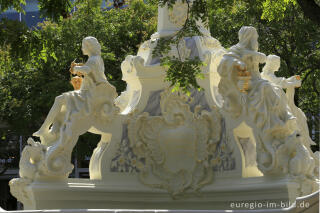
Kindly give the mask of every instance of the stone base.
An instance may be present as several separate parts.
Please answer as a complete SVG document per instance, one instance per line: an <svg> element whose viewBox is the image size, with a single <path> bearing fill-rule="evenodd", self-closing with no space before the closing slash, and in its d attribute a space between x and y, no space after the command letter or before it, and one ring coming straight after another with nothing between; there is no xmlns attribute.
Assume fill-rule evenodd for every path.
<svg viewBox="0 0 320 213"><path fill-rule="evenodd" d="M148 209L203 210L217 210L228 209L232 210L241 209L276 209L288 207L296 201L297 195L297 190L299 185L286 178L272 178L258 177L256 178L231 179L226 178L222 179L216 179L213 184L203 188L201 192L185 194L181 197L174 199L164 190L148 188L142 185L134 185L129 183L116 183L112 184L102 181L83 179L68 179L68 182L57 182L47 183L35 182L28 186L28 193L32 199L29 205L25 205L25 209Z"/></svg>

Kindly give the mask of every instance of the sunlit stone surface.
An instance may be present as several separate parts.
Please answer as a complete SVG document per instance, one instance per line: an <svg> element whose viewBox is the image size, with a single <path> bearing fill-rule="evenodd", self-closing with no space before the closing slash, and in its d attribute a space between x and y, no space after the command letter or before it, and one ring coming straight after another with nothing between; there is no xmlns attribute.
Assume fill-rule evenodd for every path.
<svg viewBox="0 0 320 213"><path fill-rule="evenodd" d="M254 27L242 27L239 32L239 43L227 50L199 23L203 35L184 39L168 53L172 56L177 56L178 50L183 59L198 57L206 63L202 70L204 78L197 81L204 91L192 91L190 96L177 92L172 93L168 82L164 82L165 68L160 66L159 59L152 56L152 51L160 37L171 35L178 31L185 19L184 6L179 3L173 9L159 8L158 31L150 39L142 44L136 56L128 55L121 65L123 80L127 82L127 89L117 98L116 89L106 80L99 42L93 37L86 37L82 43L83 54L90 56L85 64L73 64L71 72L83 77L81 87L57 97L43 125L34 135L40 137L40 142L29 139L20 159L20 178L10 180L11 193L29 209L171 209L171 211L193 209L201 210L228 209L233 210L249 208L239 203L258 203L263 209L270 208L277 212L282 211L291 205L281 206L283 202L293 204L299 196L307 196L301 200L310 202L314 206L318 206L318 201L314 201L319 184L318 170L319 155L311 151L310 146L312 142L309 136L304 113L293 104L294 88L300 85L300 80L297 76L287 79L279 79L273 74L279 67L277 56L268 56L258 51L258 33ZM73 179L67 178L73 168L71 162L71 154L79 136L87 131L101 135L101 140L92 155L89 168L90 179ZM266 63L261 77L258 65ZM286 212L297 210L293 207ZM287 88L286 94L281 88ZM85 210L73 210L80 213Z"/></svg>

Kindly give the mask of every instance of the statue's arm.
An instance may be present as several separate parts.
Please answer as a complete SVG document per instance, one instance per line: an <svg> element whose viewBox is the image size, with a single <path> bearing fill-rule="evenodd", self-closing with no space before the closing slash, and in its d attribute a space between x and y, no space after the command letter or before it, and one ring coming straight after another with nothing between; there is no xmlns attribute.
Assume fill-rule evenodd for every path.
<svg viewBox="0 0 320 213"><path fill-rule="evenodd" d="M289 78L280 77L276 77L273 73L273 75L269 75L270 78L271 76L271 82L272 82L281 87L285 89L289 87L299 87L301 85L301 81L296 79L296 76L293 76Z"/></svg>
<svg viewBox="0 0 320 213"><path fill-rule="evenodd" d="M268 77L269 79L268 80L277 85L281 87L282 88L287 88L287 83L286 78L282 77L278 77L273 74L269 74Z"/></svg>
<svg viewBox="0 0 320 213"><path fill-rule="evenodd" d="M243 55L248 57L253 56L254 56L259 63L265 63L267 58L265 54L260 52L255 51L246 49L244 49L242 53Z"/></svg>
<svg viewBox="0 0 320 213"><path fill-rule="evenodd" d="M286 79L287 78L282 78L284 79L283 81L286 86L287 87L283 87L283 88L294 87L300 87L301 85L301 81L299 78L298 80L296 76L293 76L288 78Z"/></svg>
<svg viewBox="0 0 320 213"><path fill-rule="evenodd" d="M277 85L281 87L281 88L285 88L285 89L289 87L299 87L301 83L301 81L296 79L296 76L293 76L289 78L279 77L278 77L273 74L268 74L267 79L268 80Z"/></svg>
<svg viewBox="0 0 320 213"><path fill-rule="evenodd" d="M74 72L79 72L83 74L89 74L91 72L91 68L90 67L86 65L81 65L83 66L75 66L74 68Z"/></svg>
<svg viewBox="0 0 320 213"><path fill-rule="evenodd" d="M79 72L85 75L89 74L90 72L94 72L95 68L96 70L98 66L97 67L98 61L98 57L92 56L91 56L84 65L78 66L80 65L75 66L74 69L75 72Z"/></svg>

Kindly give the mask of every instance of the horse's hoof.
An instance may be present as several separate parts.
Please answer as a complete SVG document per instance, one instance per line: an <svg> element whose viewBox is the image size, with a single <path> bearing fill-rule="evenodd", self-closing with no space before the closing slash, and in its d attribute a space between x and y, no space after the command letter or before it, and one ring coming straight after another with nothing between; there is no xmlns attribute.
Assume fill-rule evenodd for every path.
<svg viewBox="0 0 320 213"><path fill-rule="evenodd" d="M43 136L44 132L40 130L39 130L35 132L31 135L38 137Z"/></svg>

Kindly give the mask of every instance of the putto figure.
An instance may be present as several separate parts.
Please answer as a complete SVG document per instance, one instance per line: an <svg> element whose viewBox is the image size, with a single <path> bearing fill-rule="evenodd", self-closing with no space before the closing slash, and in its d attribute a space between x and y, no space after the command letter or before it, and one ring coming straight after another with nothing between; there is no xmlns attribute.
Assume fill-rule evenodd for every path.
<svg viewBox="0 0 320 213"><path fill-rule="evenodd" d="M287 103L278 95L280 88L273 87L268 81L262 79L259 70L259 64L265 63L267 58L265 54L258 52L258 34L255 28L250 26L243 26L239 32L239 43L231 47L228 53L223 58L218 68L218 73L220 74L221 78L219 85L219 91L224 98L224 109L237 117L246 111L250 111L249 117L250 116L253 123L262 130L271 132L281 126L289 125L288 121L292 120L294 118L287 108Z"/></svg>

